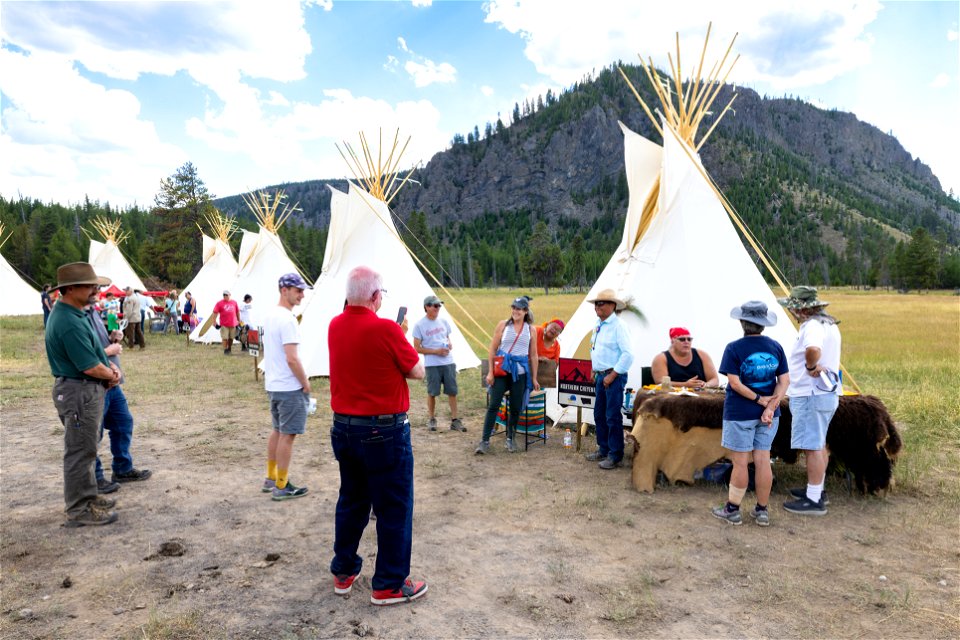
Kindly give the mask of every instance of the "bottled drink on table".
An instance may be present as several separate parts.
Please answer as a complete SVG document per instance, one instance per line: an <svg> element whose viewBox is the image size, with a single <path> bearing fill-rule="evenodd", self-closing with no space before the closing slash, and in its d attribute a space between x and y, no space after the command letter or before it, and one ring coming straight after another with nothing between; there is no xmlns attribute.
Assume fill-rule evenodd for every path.
<svg viewBox="0 0 960 640"><path fill-rule="evenodd" d="M673 390L671 378L668 376L664 376L661 380L660 387L661 391L669 392Z"/></svg>

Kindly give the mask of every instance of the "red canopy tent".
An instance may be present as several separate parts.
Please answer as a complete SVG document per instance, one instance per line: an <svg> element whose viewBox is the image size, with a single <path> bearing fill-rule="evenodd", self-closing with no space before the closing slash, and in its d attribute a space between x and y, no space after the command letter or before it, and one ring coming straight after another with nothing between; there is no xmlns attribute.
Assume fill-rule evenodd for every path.
<svg viewBox="0 0 960 640"><path fill-rule="evenodd" d="M115 285L111 285L110 287L106 289L101 291L99 295L100 299L104 299L108 293L113 293L117 297L123 297L126 293Z"/></svg>

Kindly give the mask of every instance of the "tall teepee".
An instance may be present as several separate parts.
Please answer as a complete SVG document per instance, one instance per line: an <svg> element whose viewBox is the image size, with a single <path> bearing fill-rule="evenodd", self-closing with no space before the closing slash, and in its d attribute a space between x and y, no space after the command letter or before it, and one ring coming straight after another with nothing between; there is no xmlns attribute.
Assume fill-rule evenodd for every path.
<svg viewBox="0 0 960 640"><path fill-rule="evenodd" d="M634 89L635 96L664 138L662 147L637 135L621 124L624 135L625 161L630 198L622 240L614 255L566 326L561 340L563 357L589 358L589 336L597 321L593 305L587 302L603 289L613 288L622 299L642 310L644 319L627 309L620 316L632 332L634 361L629 373L628 386L640 387L642 367L649 367L655 354L669 347L668 328L683 325L693 333L695 347L709 353L717 364L727 343L742 336L739 324L728 316L731 308L748 300L761 300L778 315L778 325L763 332L787 347L797 338L795 329L741 241L733 222L742 224L705 171L696 153L733 101L733 97L704 135L698 138L698 131L734 62L725 65L731 48L705 79L701 74L710 31L695 74L685 83L681 81L679 39L676 64L670 57L673 80L662 78L649 60L643 67L659 98L662 117L656 118ZM548 396L548 412L555 421L562 415L555 392Z"/></svg>
<svg viewBox="0 0 960 640"><path fill-rule="evenodd" d="M91 220L91 226L105 241L99 242L90 237L89 258L88 262L94 267L97 274L111 279L113 284L122 289L129 287L142 292L148 290L122 253L119 246L130 234L122 230L120 220L111 220L100 215ZM152 315L152 311L148 310L148 315ZM149 299L152 306L154 300Z"/></svg>
<svg viewBox="0 0 960 640"><path fill-rule="evenodd" d="M240 302L245 294L253 296L253 311L252 322L258 325L265 310L277 304L279 298L278 281L281 275L300 271L288 255L278 234L279 229L298 208L296 204L291 206L285 203L286 196L281 189L272 194L262 191L243 195L244 201L259 223L259 232L255 234L245 232L240 251L240 260L235 278L220 287L219 294L225 289L231 292L232 298ZM219 341L219 333L210 329L200 336L205 318L198 317L201 325L189 336L193 341L212 342ZM221 294L213 300L205 310L208 316L216 301L222 298ZM304 299L304 305L312 292L308 291ZM204 300L199 308L204 312Z"/></svg>
<svg viewBox="0 0 960 640"><path fill-rule="evenodd" d="M42 312L40 300L40 293L24 280L2 255L0 255L0 288L3 292L0 296L0 316L36 315ZM0 248L5 243L4 228L0 223Z"/></svg>
<svg viewBox="0 0 960 640"><path fill-rule="evenodd" d="M203 264L193 279L180 293L181 308L186 299L184 294L190 291L194 304L198 305L198 318L205 318L210 312L214 304L222 298L222 291L232 285L237 275L238 263L234 258L229 243L230 238L237 232L237 226L234 219L226 217L215 211L205 214L205 219L213 234L213 238L201 232L203 247ZM220 337L214 332L208 332L211 341L216 341Z"/></svg>
<svg viewBox="0 0 960 640"><path fill-rule="evenodd" d="M407 307L410 327L423 316L423 299L434 293L419 270L399 234L387 204L403 184L396 170L403 152L397 153L397 137L385 164L379 155L375 163L365 139L361 138L364 166L349 146L345 155L359 184L351 183L346 194L331 187L331 219L321 274L317 280L312 301L305 307L301 324L303 339L300 352L308 376L329 376L329 360L327 329L330 321L343 310L348 273L355 267L362 265L370 267L382 274L386 290L379 316L396 319L400 306ZM445 305L440 312L452 325L452 352L458 369L477 367L479 362Z"/></svg>

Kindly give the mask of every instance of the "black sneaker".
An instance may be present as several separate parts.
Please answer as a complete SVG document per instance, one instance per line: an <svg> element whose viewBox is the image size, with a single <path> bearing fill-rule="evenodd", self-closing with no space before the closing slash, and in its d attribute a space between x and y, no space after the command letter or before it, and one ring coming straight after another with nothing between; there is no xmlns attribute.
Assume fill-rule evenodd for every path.
<svg viewBox="0 0 960 640"><path fill-rule="evenodd" d="M821 516L826 514L827 510L822 501L815 503L805 496L804 497L791 501L784 502L784 509L792 513L803 515L808 515Z"/></svg>
<svg viewBox="0 0 960 640"><path fill-rule="evenodd" d="M115 492L120 488L120 483L113 481L107 481L105 477L97 480L98 490L98 494L107 494Z"/></svg>
<svg viewBox="0 0 960 640"><path fill-rule="evenodd" d="M113 473L112 479L113 481L122 483L147 480L151 477L152 473L151 471L146 469L140 470L134 468L129 471L124 473Z"/></svg>
<svg viewBox="0 0 960 640"><path fill-rule="evenodd" d="M806 498L806 487L802 488L794 488L789 490L790 495L796 498ZM821 501L823 504L823 506L828 506L830 503L826 490L821 493Z"/></svg>

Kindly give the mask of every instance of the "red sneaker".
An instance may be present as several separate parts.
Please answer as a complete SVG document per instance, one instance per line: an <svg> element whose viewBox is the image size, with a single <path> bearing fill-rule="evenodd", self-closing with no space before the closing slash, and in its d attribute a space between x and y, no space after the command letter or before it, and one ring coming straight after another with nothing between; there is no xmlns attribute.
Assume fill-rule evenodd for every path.
<svg viewBox="0 0 960 640"><path fill-rule="evenodd" d="M352 586L359 574L355 574L353 575L340 575L334 576L334 590L337 595L344 595L350 593Z"/></svg>
<svg viewBox="0 0 960 640"><path fill-rule="evenodd" d="M411 601L420 597L426 593L428 589L426 582L422 581L413 581L408 578L400 588L394 589L375 590L372 592L371 599L372 604L381 606L401 603Z"/></svg>

